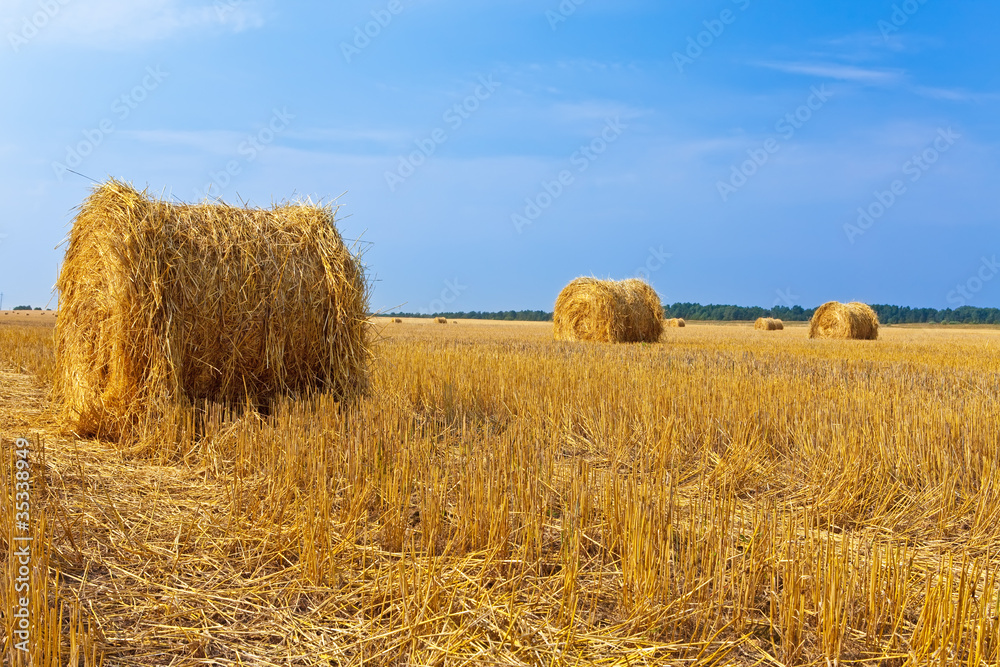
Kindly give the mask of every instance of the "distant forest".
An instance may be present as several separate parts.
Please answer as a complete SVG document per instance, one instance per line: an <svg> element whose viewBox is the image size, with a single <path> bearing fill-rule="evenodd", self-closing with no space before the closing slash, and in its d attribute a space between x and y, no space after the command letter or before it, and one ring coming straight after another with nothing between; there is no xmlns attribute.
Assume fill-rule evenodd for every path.
<svg viewBox="0 0 1000 667"><path fill-rule="evenodd" d="M703 305L695 303L675 303L664 308L666 317L691 320L734 321L752 321L760 317L773 317L788 321L809 321L815 309L805 309L799 306L777 306L771 309L726 305ZM879 321L884 324L936 323L959 324L1000 324L1000 309L964 306L956 309L915 308L874 304L873 308L879 316ZM463 312L445 312L430 314L400 313L387 313L386 316L423 318L442 317L453 319L476 319L510 321L551 321L554 315L550 312L536 310L490 312L479 311Z"/></svg>

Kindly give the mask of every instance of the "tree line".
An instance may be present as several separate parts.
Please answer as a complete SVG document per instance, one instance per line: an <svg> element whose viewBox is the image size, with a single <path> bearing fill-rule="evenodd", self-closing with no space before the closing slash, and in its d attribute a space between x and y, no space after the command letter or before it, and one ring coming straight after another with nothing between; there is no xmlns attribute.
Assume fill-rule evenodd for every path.
<svg viewBox="0 0 1000 667"><path fill-rule="evenodd" d="M762 317L772 317L788 321L807 321L811 319L815 308L806 309L799 306L776 306L770 309L759 307L746 307L727 305L704 305L693 303L676 303L665 307L666 316L694 320L749 321ZM883 324L951 323L960 324L1000 324L1000 309L965 306L955 309L915 308L883 304L871 304Z"/></svg>
<svg viewBox="0 0 1000 667"><path fill-rule="evenodd" d="M809 321L816 309L797 306L777 306L770 308L710 304L684 303L679 302L663 307L666 318L682 318L686 320L739 321L753 321L760 317L772 317L788 321ZM907 324L930 323L959 324L1000 324L1000 309L965 306L955 309L915 308L874 303L873 307L882 324ZM431 314L415 313L392 313L393 317L468 319L511 321L551 321L554 313L540 310L445 312Z"/></svg>
<svg viewBox="0 0 1000 667"><path fill-rule="evenodd" d="M397 317L422 318L430 318L443 317L451 319L472 319L514 321L552 321L553 313L540 310L525 310L515 311L511 310L490 312L484 311L456 312L444 312L429 314L419 313L387 313L386 316Z"/></svg>

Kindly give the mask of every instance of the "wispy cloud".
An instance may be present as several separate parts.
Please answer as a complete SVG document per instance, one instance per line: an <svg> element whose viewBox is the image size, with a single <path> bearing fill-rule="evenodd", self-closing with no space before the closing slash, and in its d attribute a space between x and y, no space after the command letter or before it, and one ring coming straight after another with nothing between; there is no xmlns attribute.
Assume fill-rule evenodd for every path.
<svg viewBox="0 0 1000 667"><path fill-rule="evenodd" d="M899 83L903 78L903 72L898 70L862 67L832 63L763 61L752 64L757 66L792 74L869 84L880 85Z"/></svg>
<svg viewBox="0 0 1000 667"><path fill-rule="evenodd" d="M208 130L186 131L164 130L131 130L119 132L121 136L136 142L165 146L193 148L200 152L212 154L227 154L233 152L233 147L246 138L247 132L242 133L234 131Z"/></svg>
<svg viewBox="0 0 1000 667"><path fill-rule="evenodd" d="M634 119L652 112L613 101L605 101L591 100L571 103L556 103L551 108L552 117L559 123L568 123L601 121L611 117L621 117L627 119Z"/></svg>
<svg viewBox="0 0 1000 667"><path fill-rule="evenodd" d="M974 102L993 101L1000 100L1000 93L984 93L974 92L956 88L945 88L922 86L916 86L913 90L917 94L931 99L958 102Z"/></svg>
<svg viewBox="0 0 1000 667"><path fill-rule="evenodd" d="M39 43L60 43L106 49L126 48L151 41L159 41L200 30L215 29L237 32L260 27L265 23L263 0L128 0L68 0L58 4L59 10L47 19L44 30L39 30ZM0 28L17 31L27 17L28 21L40 11L38 0L5 0L0 11Z"/></svg>
<svg viewBox="0 0 1000 667"><path fill-rule="evenodd" d="M819 44L833 49L840 58L853 61L869 60L889 54L916 53L930 49L939 49L945 46L941 39L934 36L910 33L906 34L890 34L886 36L877 31L866 31L847 34L835 37L818 40Z"/></svg>
<svg viewBox="0 0 1000 667"><path fill-rule="evenodd" d="M302 130L286 132L286 136L292 139L320 143L352 143L363 142L391 146L411 141L416 131L397 128L357 127L349 128L307 128Z"/></svg>

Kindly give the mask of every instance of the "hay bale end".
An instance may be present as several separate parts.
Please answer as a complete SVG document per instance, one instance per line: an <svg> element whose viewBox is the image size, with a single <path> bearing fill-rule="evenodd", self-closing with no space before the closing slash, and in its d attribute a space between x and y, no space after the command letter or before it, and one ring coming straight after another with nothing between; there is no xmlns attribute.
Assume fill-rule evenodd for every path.
<svg viewBox="0 0 1000 667"><path fill-rule="evenodd" d="M57 371L53 389L65 423L82 435L128 437L140 419L161 414L166 405L182 401L263 402L279 394L321 389L345 397L364 390L368 382L369 334L367 323L368 289L361 263L350 252L335 227L333 207L292 203L261 210L213 203L179 204L156 200L122 182L113 180L98 186L80 208L70 232L67 251L57 285L61 297L55 335Z"/></svg>
<svg viewBox="0 0 1000 667"><path fill-rule="evenodd" d="M605 280L589 277L581 277L570 282L560 293L555 304L554 315L554 335L557 340L612 342L656 342L660 337L664 323L663 308L659 297L650 285L639 279L630 279L619 281Z"/></svg>
<svg viewBox="0 0 1000 667"><path fill-rule="evenodd" d="M815 311L810 323L809 338L851 339L858 340L876 340L878 336L879 325L878 316L869 305L859 302L842 303L833 301L824 304Z"/></svg>
<svg viewBox="0 0 1000 667"><path fill-rule="evenodd" d="M759 330L770 331L783 330L784 328L782 320L774 318L761 317L756 320L754 327L754 329Z"/></svg>

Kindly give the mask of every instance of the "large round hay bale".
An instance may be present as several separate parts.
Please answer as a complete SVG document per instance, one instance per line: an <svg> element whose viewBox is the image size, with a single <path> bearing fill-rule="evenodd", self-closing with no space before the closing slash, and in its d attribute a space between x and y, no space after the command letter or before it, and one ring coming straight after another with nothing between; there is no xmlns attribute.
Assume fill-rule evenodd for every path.
<svg viewBox="0 0 1000 667"><path fill-rule="evenodd" d="M438 324L447 324L448 322L447 318L443 317L436 317L434 321Z"/></svg>
<svg viewBox="0 0 1000 667"><path fill-rule="evenodd" d="M815 311L810 323L809 338L826 338L843 339L874 340L878 338L879 321L877 315L868 305L859 302L843 303L833 301L824 304Z"/></svg>
<svg viewBox="0 0 1000 667"><path fill-rule="evenodd" d="M54 389L66 421L81 435L127 436L141 417L158 414L165 401L261 402L278 394L316 389L347 397L366 387L369 355L368 294L363 268L344 243L335 226L332 207L289 203L259 210L219 204L180 205L153 199L114 179L98 187L81 206L68 239L68 247L58 283L60 302L55 336L58 368Z"/></svg>
<svg viewBox="0 0 1000 667"><path fill-rule="evenodd" d="M661 336L664 320L662 304L654 289L642 280L630 279L620 281L602 280L590 277L581 277L570 282L560 293L555 304L554 315L554 332L556 340L614 342L655 342Z"/></svg>
<svg viewBox="0 0 1000 667"><path fill-rule="evenodd" d="M664 326L671 328L681 328L686 327L686 321L682 318L671 318L664 321Z"/></svg>
<svg viewBox="0 0 1000 667"><path fill-rule="evenodd" d="M768 331L783 330L784 328L782 320L774 318L769 318L761 317L756 320L754 327L755 329Z"/></svg>

